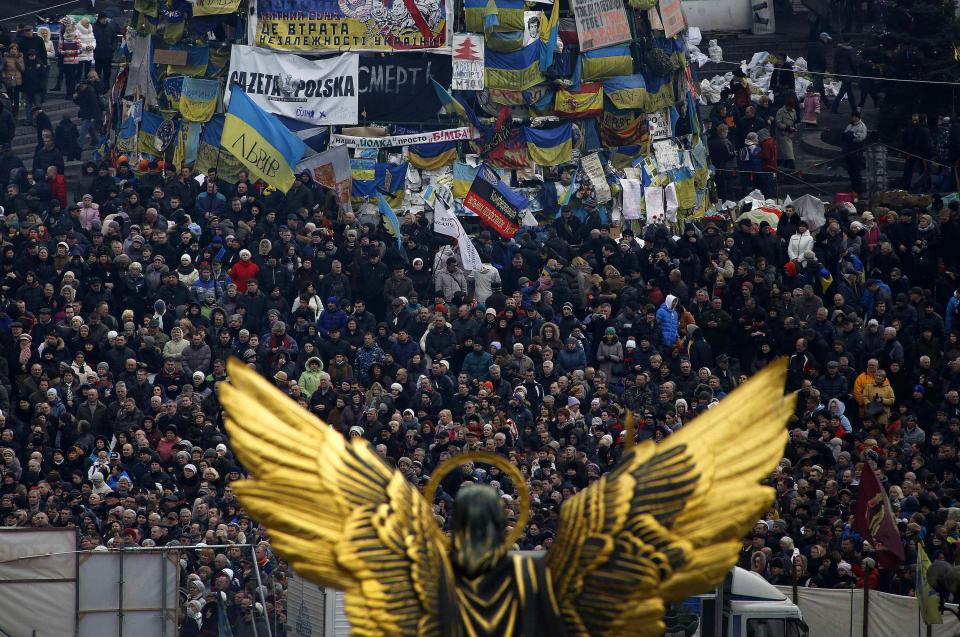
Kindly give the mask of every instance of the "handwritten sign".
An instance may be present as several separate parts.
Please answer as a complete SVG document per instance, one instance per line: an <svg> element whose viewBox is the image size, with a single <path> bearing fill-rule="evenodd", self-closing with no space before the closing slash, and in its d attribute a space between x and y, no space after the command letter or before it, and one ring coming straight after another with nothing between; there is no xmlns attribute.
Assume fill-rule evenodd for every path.
<svg viewBox="0 0 960 637"><path fill-rule="evenodd" d="M670 38L681 32L685 27L685 22L682 10L681 0L659 0L660 15L666 37Z"/></svg>
<svg viewBox="0 0 960 637"><path fill-rule="evenodd" d="M581 51L588 51L630 41L631 37L629 24L622 0L572 0Z"/></svg>
<svg viewBox="0 0 960 637"><path fill-rule="evenodd" d="M483 34L453 34L453 47L452 66L453 70L452 83L453 90L466 90L479 91L484 89L484 62L485 54Z"/></svg>

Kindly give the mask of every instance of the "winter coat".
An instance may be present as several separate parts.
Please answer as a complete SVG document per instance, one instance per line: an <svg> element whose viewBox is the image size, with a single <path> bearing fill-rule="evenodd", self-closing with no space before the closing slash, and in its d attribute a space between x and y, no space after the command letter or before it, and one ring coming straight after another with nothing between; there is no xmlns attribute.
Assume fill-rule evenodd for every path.
<svg viewBox="0 0 960 637"><path fill-rule="evenodd" d="M228 273L231 279L237 286L239 293L245 293L247 288L247 283L252 279L256 278L259 271L259 266L251 260L247 261L239 260L231 267Z"/></svg>
<svg viewBox="0 0 960 637"><path fill-rule="evenodd" d="M814 245L814 241L809 231L792 235L789 240L787 246L787 255L790 260L800 260L802 265L806 263L804 254L809 251L813 251Z"/></svg>
<svg viewBox="0 0 960 637"><path fill-rule="evenodd" d="M795 109L784 106L777 111L775 122L777 129L777 141L778 153L781 160L791 161L795 160L794 146L793 142L795 131L790 129L795 129L798 123L797 118L797 114Z"/></svg>
<svg viewBox="0 0 960 637"><path fill-rule="evenodd" d="M323 373L323 364L319 357L311 357L307 362L307 369L301 375L298 381L299 386L306 396L311 397L314 392L319 386L320 378ZM320 366L316 371L312 371L309 367L311 361L319 362Z"/></svg>
<svg viewBox="0 0 960 637"><path fill-rule="evenodd" d="M25 70L25 64L23 54L18 52L14 54L12 51L4 54L2 71L4 84L8 89L11 88L21 86L23 82L23 74Z"/></svg>
<svg viewBox="0 0 960 637"><path fill-rule="evenodd" d="M469 380L483 380L487 378L489 372L489 368L493 363L492 355L486 351L482 350L479 354L473 351L466 355L463 362L462 371L466 373Z"/></svg>
<svg viewBox="0 0 960 637"><path fill-rule="evenodd" d="M94 52L96 48L96 40L92 26L85 26L80 22L76 26L80 42L79 62L93 62L94 58Z"/></svg>
<svg viewBox="0 0 960 637"><path fill-rule="evenodd" d="M582 346L578 346L575 350L571 351L566 346L556 355L556 364L564 374L579 369L583 369L587 366L586 358L586 354Z"/></svg>
<svg viewBox="0 0 960 637"><path fill-rule="evenodd" d="M661 330L662 341L665 346L672 347L677 341L679 337L679 316L674 306L677 300L674 295L668 294L664 302L659 308L656 313L656 318Z"/></svg>
<svg viewBox="0 0 960 637"><path fill-rule="evenodd" d="M613 367L618 364L623 364L623 345L615 335L612 343L605 338L599 342L596 359L599 364L599 370L603 372L606 378L610 379L614 378Z"/></svg>
<svg viewBox="0 0 960 637"><path fill-rule="evenodd" d="M72 31L72 37L68 31L61 40L60 48L62 56L62 64L69 65L76 65L80 63L81 41L76 31Z"/></svg>
<svg viewBox="0 0 960 637"><path fill-rule="evenodd" d="M812 93L805 96L803 102L803 123L816 125L818 122L818 116L821 110L820 97L819 93Z"/></svg>

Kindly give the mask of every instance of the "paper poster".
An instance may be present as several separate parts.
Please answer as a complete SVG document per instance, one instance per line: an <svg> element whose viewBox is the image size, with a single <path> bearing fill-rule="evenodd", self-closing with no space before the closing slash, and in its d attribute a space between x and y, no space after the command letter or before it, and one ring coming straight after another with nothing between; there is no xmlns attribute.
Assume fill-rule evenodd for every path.
<svg viewBox="0 0 960 637"><path fill-rule="evenodd" d="M662 172L674 169L680 166L679 154L673 141L669 139L652 143L658 171Z"/></svg>
<svg viewBox="0 0 960 637"><path fill-rule="evenodd" d="M466 33L453 35L453 48L452 63L453 67L452 84L452 90L469 90L478 91L484 89L484 34L477 34Z"/></svg>
<svg viewBox="0 0 960 637"><path fill-rule="evenodd" d="M630 41L632 38L627 15L621 0L572 0L581 51L588 51Z"/></svg>
<svg viewBox="0 0 960 637"><path fill-rule="evenodd" d="M668 110L663 110L647 114L648 129L651 141L658 141L672 137L670 116Z"/></svg>
<svg viewBox="0 0 960 637"><path fill-rule="evenodd" d="M448 0L409 0L386 3L363 0L341 0L337 2L303 2L299 0L257 0L255 7L251 6L248 40L252 45L271 49L302 52L327 50L350 51L400 51L442 49L449 51L453 3Z"/></svg>
<svg viewBox="0 0 960 637"><path fill-rule="evenodd" d="M660 15L666 37L670 38L681 32L685 27L685 22L682 10L682 5L681 0L659 0Z"/></svg>
<svg viewBox="0 0 960 637"><path fill-rule="evenodd" d="M315 125L350 125L358 122L358 75L359 55L348 53L323 59L311 60L295 55L283 54L251 46L233 45L231 54L228 80L223 102L227 105L231 90L242 90L264 111Z"/></svg>
<svg viewBox="0 0 960 637"><path fill-rule="evenodd" d="M641 219L641 203L643 196L643 190L642 183L639 179L633 178L624 178L620 180L622 191L622 208L623 218L627 220Z"/></svg>
<svg viewBox="0 0 960 637"><path fill-rule="evenodd" d="M675 183L671 183L664 187L655 186L644 188L644 198L646 209L646 223L661 223L668 222L673 223L677 221L677 214L679 206Z"/></svg>
<svg viewBox="0 0 960 637"><path fill-rule="evenodd" d="M664 26L661 20L659 12L656 6L655 6L647 10L648 19L651 25L651 30L658 31L664 31Z"/></svg>
<svg viewBox="0 0 960 637"><path fill-rule="evenodd" d="M308 171L316 182L333 191L336 195L342 212L351 211L352 172L351 161L346 146L340 146L317 154L299 163L296 168L298 174L304 171Z"/></svg>
<svg viewBox="0 0 960 637"><path fill-rule="evenodd" d="M525 11L524 17L523 46L526 46L539 39L539 34L541 15L541 11Z"/></svg>
<svg viewBox="0 0 960 637"><path fill-rule="evenodd" d="M611 191L604 170L597 153L592 153L582 158L580 166L589 179L594 189L595 195L595 201L598 203L604 203L612 199Z"/></svg>

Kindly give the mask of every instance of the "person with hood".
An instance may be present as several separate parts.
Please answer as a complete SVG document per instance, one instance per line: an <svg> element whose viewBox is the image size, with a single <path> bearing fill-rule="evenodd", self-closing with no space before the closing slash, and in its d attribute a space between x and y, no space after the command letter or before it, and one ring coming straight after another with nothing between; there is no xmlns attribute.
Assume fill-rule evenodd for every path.
<svg viewBox="0 0 960 637"><path fill-rule="evenodd" d="M846 406L844 402L837 398L833 398L828 401L828 412L830 417L838 419L839 423L843 430L842 432L834 432L834 435L839 436L852 433L853 431L850 421L845 415Z"/></svg>
<svg viewBox="0 0 960 637"><path fill-rule="evenodd" d="M91 24L88 17L83 17L76 26L77 33L80 43L79 59L82 77L86 77L89 72L93 69L94 54L96 47L96 38Z"/></svg>
<svg viewBox="0 0 960 637"><path fill-rule="evenodd" d="M302 391L309 399L313 394L320 385L321 378L324 371L323 364L320 358L315 355L307 359L306 367L298 379L298 383Z"/></svg>
<svg viewBox="0 0 960 637"><path fill-rule="evenodd" d="M789 260L798 262L801 266L807 263L806 254L813 251L814 247L814 240L811 234L806 220L800 219L797 232L790 237L787 243L787 256Z"/></svg>
<svg viewBox="0 0 960 637"><path fill-rule="evenodd" d="M668 294L656 313L656 319L661 331L661 341L664 346L668 348L675 346L679 338L679 315L677 309L680 300L672 294Z"/></svg>
<svg viewBox="0 0 960 637"><path fill-rule="evenodd" d="M321 337L329 340L330 332L334 328L338 330L343 331L346 326L347 316L346 312L340 308L340 300L335 296L330 296L326 301L326 308L321 314L317 322L317 330Z"/></svg>
<svg viewBox="0 0 960 637"><path fill-rule="evenodd" d="M604 335L597 348L596 359L599 364L598 368L610 382L623 376L624 369L623 368L624 354L623 345L617 336L616 329L612 327L605 328Z"/></svg>
<svg viewBox="0 0 960 637"><path fill-rule="evenodd" d="M561 373L570 373L576 370L582 370L587 366L586 353L582 345L577 338L571 336L566 339L566 346L557 354L556 363Z"/></svg>
<svg viewBox="0 0 960 637"><path fill-rule="evenodd" d="M260 269L258 265L252 261L250 250L242 249L239 254L240 258L227 272L232 282L236 284L239 293L244 294L247 290L247 285L250 280L256 279Z"/></svg>

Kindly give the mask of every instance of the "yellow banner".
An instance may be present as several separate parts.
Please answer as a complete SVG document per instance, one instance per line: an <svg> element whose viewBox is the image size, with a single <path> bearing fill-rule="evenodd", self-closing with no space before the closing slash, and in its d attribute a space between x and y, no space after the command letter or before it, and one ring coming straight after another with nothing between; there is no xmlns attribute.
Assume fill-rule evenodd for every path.
<svg viewBox="0 0 960 637"><path fill-rule="evenodd" d="M239 0L196 0L193 3L193 16L202 16L228 14L236 12L239 7Z"/></svg>
<svg viewBox="0 0 960 637"><path fill-rule="evenodd" d="M289 190L295 178L292 168L287 162L282 153L276 148L255 129L246 122L233 115L228 113L226 117L221 140L221 147L236 157L249 170L251 174L285 193Z"/></svg>
<svg viewBox="0 0 960 637"><path fill-rule="evenodd" d="M305 11L300 19L282 19L266 18L262 6L258 5L258 13L263 12L256 19L251 45L266 48L293 51L314 51L327 49L369 51L400 51L442 48L446 47L446 21L441 19L437 27L429 32L429 37L424 37L414 25L413 20L399 28L399 33L380 34L380 29L390 29L384 21L371 18L370 22L344 17L326 18L326 14L315 14ZM394 3L401 8L403 3Z"/></svg>

